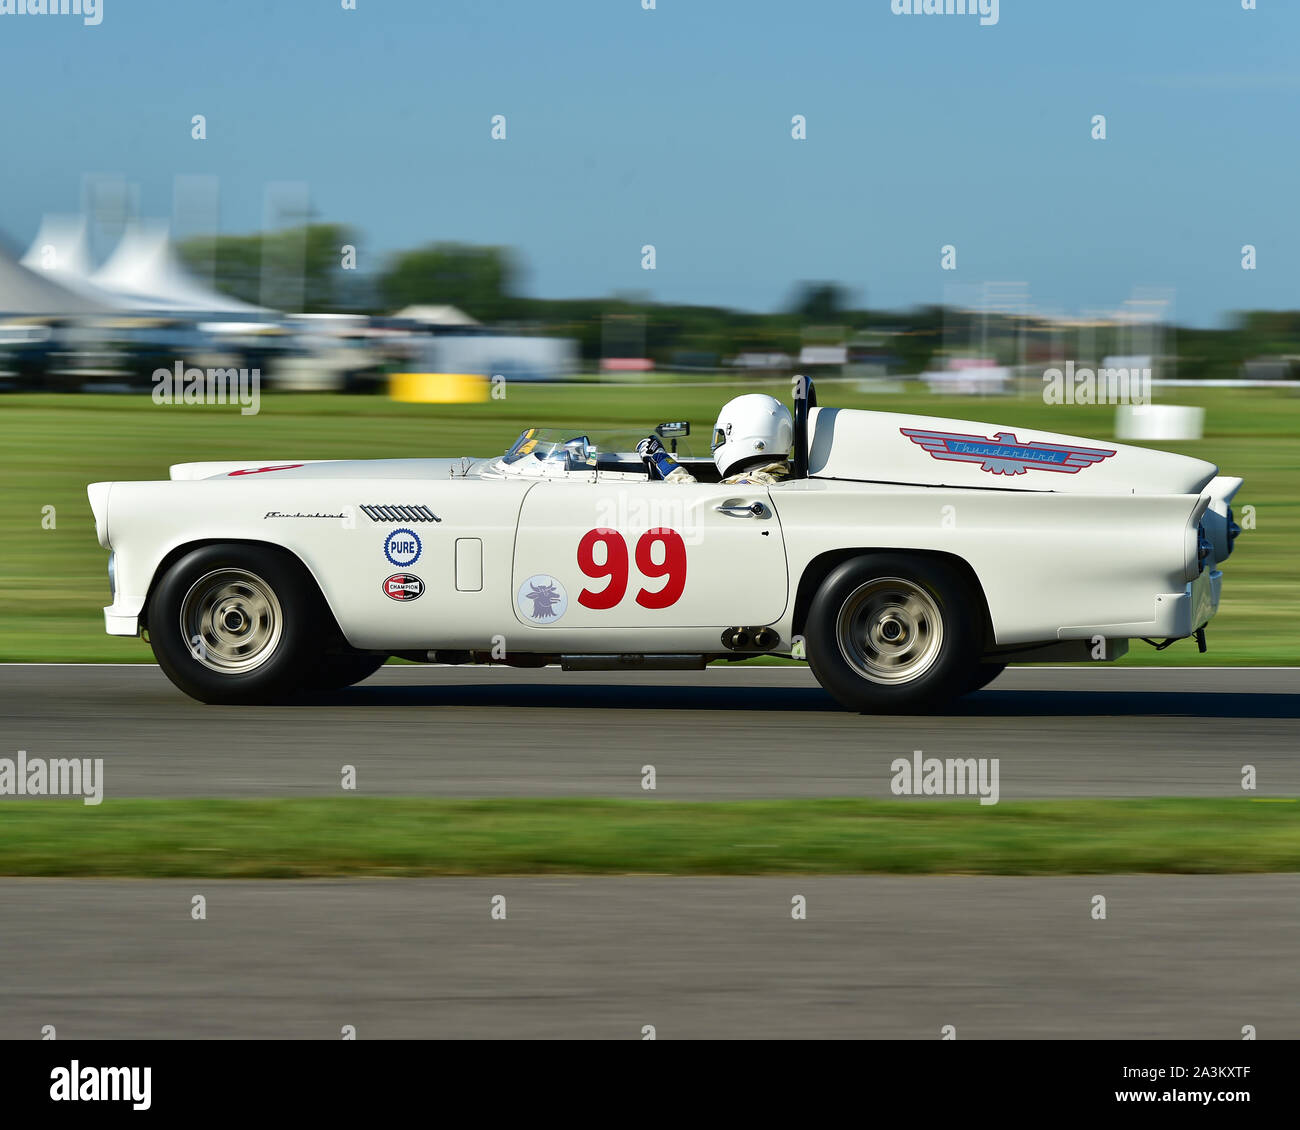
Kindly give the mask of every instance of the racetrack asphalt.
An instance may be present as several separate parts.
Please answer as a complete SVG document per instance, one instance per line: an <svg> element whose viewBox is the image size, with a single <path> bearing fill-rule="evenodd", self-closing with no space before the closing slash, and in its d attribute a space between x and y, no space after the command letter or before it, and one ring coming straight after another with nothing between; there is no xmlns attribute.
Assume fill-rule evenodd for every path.
<svg viewBox="0 0 1300 1130"><path fill-rule="evenodd" d="M358 1038L543 1037L639 1038L651 1024L657 1038L857 1037L938 1040L948 1024L958 1038L1240 1039L1249 1024L1261 1039L1300 1038L1300 965L1293 959L1300 914L1300 876L1209 876L718 878L529 878L268 882L0 880L0 1038L38 1039L49 1024L60 1038L338 1038L349 1024ZM806 897L807 920L790 917L796 894ZM206 920L190 917L195 894L206 898ZM506 920L489 916L495 895L505 896ZM1098 894L1107 898L1105 920L1091 915Z"/></svg>
<svg viewBox="0 0 1300 1130"><path fill-rule="evenodd" d="M106 797L339 795L341 766L356 765L359 795L642 797L641 766L655 765L658 797L687 800L832 796L889 796L890 762L920 749L928 756L999 757L1002 799L1101 796L1241 796L1242 766L1255 766L1259 796L1300 795L1300 668L1015 668L938 716L865 716L842 711L803 667L754 667L637 674L389 665L360 686L284 707L209 707L187 699L153 666L38 665L0 664L0 756L104 757Z"/></svg>
<svg viewBox="0 0 1300 1130"><path fill-rule="evenodd" d="M51 1024L60 1038L336 1038L351 1024L359 1037L640 1037L646 1024L661 1038L826 1036L935 1039L951 1024L959 1038L1239 1038L1248 1024L1263 1038L1300 1038L1300 875L1152 876L1057 877L497 878L302 882L0 879L0 948L23 958L0 964L0 1038L37 1038ZM361 793L392 795L640 796L641 765L656 765L659 796L686 799L888 794L890 760L912 753L1000 757L1002 797L1241 795L1241 765L1256 765L1261 795L1299 795L1300 669L1015 669L939 717L866 717L840 711L801 667L619 675L390 665L360 687L292 706L214 709L186 700L155 667L0 665L2 745L37 756L104 756L106 796L338 795L340 765L356 764ZM807 921L790 918L793 896L807 897ZM507 919L490 918L492 896L506 896ZM205 920L190 917L194 894L208 900ZM1091 917L1095 895L1107 897L1106 919Z"/></svg>

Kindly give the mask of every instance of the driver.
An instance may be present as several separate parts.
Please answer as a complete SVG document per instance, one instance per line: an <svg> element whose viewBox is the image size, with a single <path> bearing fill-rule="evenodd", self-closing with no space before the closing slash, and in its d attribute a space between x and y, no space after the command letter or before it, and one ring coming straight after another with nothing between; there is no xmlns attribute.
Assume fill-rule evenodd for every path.
<svg viewBox="0 0 1300 1130"><path fill-rule="evenodd" d="M746 394L733 399L721 408L713 433L712 450L723 484L770 485L784 480L790 473L789 457L793 438L793 424L790 412L781 402L766 394ZM657 436L650 436L638 443L637 451L650 468L651 474L668 482L691 483L698 481L666 451Z"/></svg>

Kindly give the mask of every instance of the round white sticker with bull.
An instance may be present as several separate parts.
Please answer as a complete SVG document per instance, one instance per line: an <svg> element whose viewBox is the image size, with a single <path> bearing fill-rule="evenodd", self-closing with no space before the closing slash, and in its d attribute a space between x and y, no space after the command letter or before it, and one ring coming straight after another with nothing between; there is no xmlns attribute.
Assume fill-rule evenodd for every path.
<svg viewBox="0 0 1300 1130"><path fill-rule="evenodd" d="M561 582L553 576L544 574L530 576L520 587L517 599L517 606L524 619L537 624L553 623L562 617L567 608L567 595Z"/></svg>

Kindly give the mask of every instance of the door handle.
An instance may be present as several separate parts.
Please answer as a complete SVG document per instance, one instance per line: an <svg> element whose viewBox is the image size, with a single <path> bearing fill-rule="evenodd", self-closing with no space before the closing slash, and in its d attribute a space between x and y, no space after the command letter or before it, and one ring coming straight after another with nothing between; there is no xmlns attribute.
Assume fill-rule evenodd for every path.
<svg viewBox="0 0 1300 1130"><path fill-rule="evenodd" d="M732 501L727 501L715 507L715 511L736 517L768 517L768 509L760 502L747 503Z"/></svg>

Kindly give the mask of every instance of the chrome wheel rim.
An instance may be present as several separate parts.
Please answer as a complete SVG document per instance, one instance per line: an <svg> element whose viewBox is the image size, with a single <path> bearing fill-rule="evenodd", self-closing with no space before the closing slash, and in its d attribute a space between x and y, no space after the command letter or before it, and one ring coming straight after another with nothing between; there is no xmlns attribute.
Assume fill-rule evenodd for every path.
<svg viewBox="0 0 1300 1130"><path fill-rule="evenodd" d="M895 684L913 681L930 669L937 660L943 641L943 621L938 605L926 589L912 581L896 577L872 579L855 589L844 602L837 619L836 632L841 654L859 675L874 683Z"/></svg>
<svg viewBox="0 0 1300 1130"><path fill-rule="evenodd" d="M254 670L269 660L277 648L283 630L283 616L279 602L270 586L258 576L244 570L228 568L212 571L193 582L180 604L180 628L192 656L208 669L224 674L238 674Z"/></svg>

